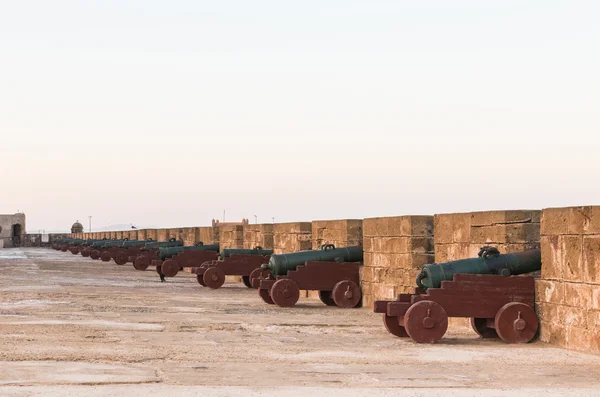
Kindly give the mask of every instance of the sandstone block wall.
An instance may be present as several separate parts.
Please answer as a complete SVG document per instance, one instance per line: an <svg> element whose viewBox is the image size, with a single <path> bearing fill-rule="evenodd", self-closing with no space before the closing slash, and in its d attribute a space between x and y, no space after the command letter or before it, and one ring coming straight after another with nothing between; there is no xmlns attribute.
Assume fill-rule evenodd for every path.
<svg viewBox="0 0 600 397"><path fill-rule="evenodd" d="M156 241L161 242L165 242L169 240L169 230L167 229L157 229L156 232Z"/></svg>
<svg viewBox="0 0 600 397"><path fill-rule="evenodd" d="M543 210L541 220L541 236L542 264L541 280L536 281L536 292L537 310L541 323L540 340L571 349L600 354L600 206L589 207L551 208Z"/></svg>
<svg viewBox="0 0 600 397"><path fill-rule="evenodd" d="M423 265L434 261L433 245L433 216L400 216L398 217L370 218L363 220L364 264L361 277L363 296L363 306L371 308L375 299L395 299L399 293L411 292L415 286L415 278Z"/></svg>
<svg viewBox="0 0 600 397"><path fill-rule="evenodd" d="M435 252L435 262L442 262L472 257L476 257L480 248L485 245L491 245L497 247L501 253L507 253L523 251L529 249L539 248L540 232L540 219L541 211L527 210L518 210L514 211L494 211L446 214L438 214L434 216Z"/></svg>
<svg viewBox="0 0 600 397"><path fill-rule="evenodd" d="M282 223L274 224L273 229L273 245L274 253L278 254L308 250L312 248L312 222L293 222L291 223Z"/></svg>
<svg viewBox="0 0 600 397"><path fill-rule="evenodd" d="M221 250L229 248L244 248L243 238L244 234L243 229L243 225L220 225L219 228L219 244Z"/></svg>
<svg viewBox="0 0 600 397"><path fill-rule="evenodd" d="M348 220L323 220L313 221L311 226L312 234L312 249L319 249L324 244L333 244L337 247L341 247L362 245L363 237L362 229L363 221L361 220L352 219Z"/></svg>
<svg viewBox="0 0 600 397"><path fill-rule="evenodd" d="M259 246L265 249L273 249L274 245L274 224L247 224L243 226L243 248L252 249Z"/></svg>

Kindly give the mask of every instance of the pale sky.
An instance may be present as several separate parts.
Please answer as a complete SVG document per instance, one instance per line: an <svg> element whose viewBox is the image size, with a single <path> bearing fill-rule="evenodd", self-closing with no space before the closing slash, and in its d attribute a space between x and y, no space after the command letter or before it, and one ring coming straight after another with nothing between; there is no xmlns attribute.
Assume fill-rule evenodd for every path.
<svg viewBox="0 0 600 397"><path fill-rule="evenodd" d="M0 213L26 212L28 231L67 229L77 218L87 227L87 216L92 214L94 227L116 224L163 227L206 225L226 211L226 222L257 216L259 223L347 218L600 204L600 138L600 1L429 0L417 1L347 0L161 1L153 0L54 1L0 0Z"/></svg>

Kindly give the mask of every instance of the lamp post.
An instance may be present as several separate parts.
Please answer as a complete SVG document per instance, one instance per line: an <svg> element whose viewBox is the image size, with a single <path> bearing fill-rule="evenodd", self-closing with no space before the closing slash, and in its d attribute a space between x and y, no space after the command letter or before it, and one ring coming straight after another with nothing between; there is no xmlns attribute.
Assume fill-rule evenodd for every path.
<svg viewBox="0 0 600 397"><path fill-rule="evenodd" d="M255 224L259 223L257 221L257 215L254 215L255 219Z"/></svg>
<svg viewBox="0 0 600 397"><path fill-rule="evenodd" d="M89 220L89 232L91 233L92 230L91 223L92 216L88 216Z"/></svg>

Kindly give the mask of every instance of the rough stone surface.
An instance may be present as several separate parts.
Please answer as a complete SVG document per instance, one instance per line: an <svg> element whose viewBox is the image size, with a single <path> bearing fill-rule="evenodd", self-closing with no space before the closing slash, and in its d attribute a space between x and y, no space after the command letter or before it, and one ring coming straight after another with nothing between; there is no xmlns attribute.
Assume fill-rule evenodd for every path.
<svg viewBox="0 0 600 397"><path fill-rule="evenodd" d="M274 245L274 224L247 224L243 226L243 247L248 249L252 249L259 246L265 249L273 249Z"/></svg>
<svg viewBox="0 0 600 397"><path fill-rule="evenodd" d="M415 286L414 280L419 270L424 264L433 262L433 216L401 216L399 217L369 218L363 221L364 266L361 270L361 275L363 294L363 306L372 308L374 300L393 299L400 293L410 292Z"/></svg>
<svg viewBox="0 0 600 397"><path fill-rule="evenodd" d="M551 208L543 210L541 218L542 279L536 282L536 298L538 311L541 321L540 340L570 349L600 354L600 207L588 207Z"/></svg>

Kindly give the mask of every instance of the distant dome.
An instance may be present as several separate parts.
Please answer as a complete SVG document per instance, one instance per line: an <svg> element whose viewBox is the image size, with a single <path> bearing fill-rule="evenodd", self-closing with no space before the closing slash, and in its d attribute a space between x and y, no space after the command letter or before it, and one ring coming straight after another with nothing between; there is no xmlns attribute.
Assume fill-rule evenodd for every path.
<svg viewBox="0 0 600 397"><path fill-rule="evenodd" d="M71 233L82 233L83 231L83 225L78 221L77 221L72 225L71 229Z"/></svg>

